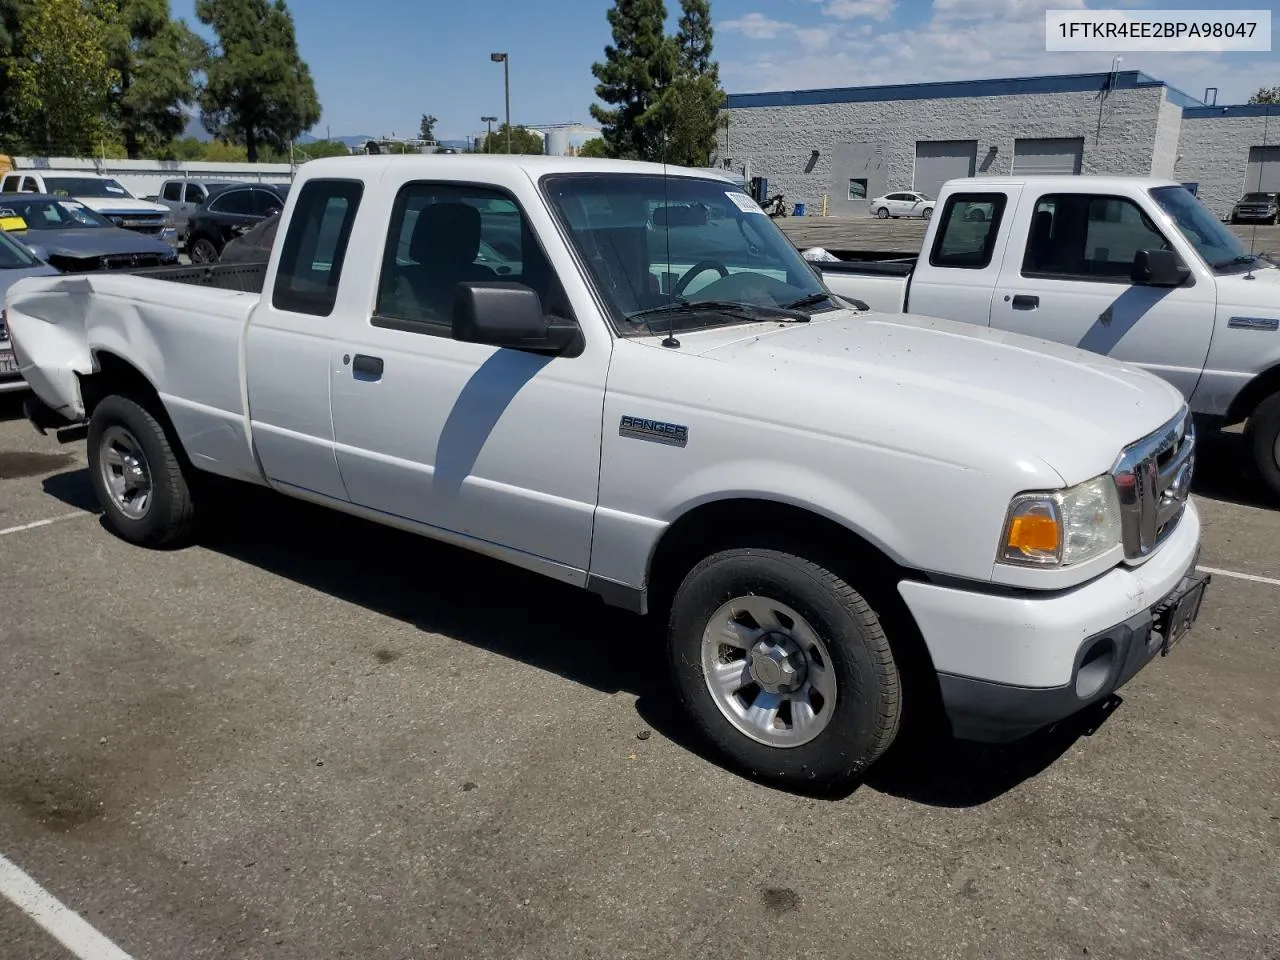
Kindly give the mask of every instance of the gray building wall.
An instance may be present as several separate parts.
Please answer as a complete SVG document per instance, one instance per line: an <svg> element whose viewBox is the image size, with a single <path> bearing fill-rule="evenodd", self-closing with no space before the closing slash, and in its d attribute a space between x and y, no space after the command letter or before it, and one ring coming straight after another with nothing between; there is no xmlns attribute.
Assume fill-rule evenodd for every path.
<svg viewBox="0 0 1280 960"><path fill-rule="evenodd" d="M977 140L977 175L1009 174L1016 137L1085 137L1082 174L1142 174L1154 169L1158 133L1168 138L1176 107L1166 101L1165 88L1154 86L1111 90L1103 100L1099 127L1099 95L1096 91L930 99L729 108L732 153L736 167L749 158L753 175L768 177L770 194L785 193L788 204L804 201L815 213L824 194L829 195L828 215L867 215L867 203L847 200L848 179L867 177L869 198L894 190L912 189L916 141Z"/></svg>
<svg viewBox="0 0 1280 960"><path fill-rule="evenodd" d="M1250 147L1280 144L1280 110L1273 112L1269 125L1265 116L1232 116L1228 106L1217 116L1205 117L1193 115L1208 111L1196 110L1182 121L1174 177L1181 182L1199 182L1198 196L1215 215L1226 216L1245 190L1245 180Z"/></svg>
<svg viewBox="0 0 1280 960"><path fill-rule="evenodd" d="M1183 122L1183 111L1180 106L1169 101L1168 96L1164 95L1158 108L1155 140L1150 170L1150 177L1173 178L1175 174L1176 161Z"/></svg>

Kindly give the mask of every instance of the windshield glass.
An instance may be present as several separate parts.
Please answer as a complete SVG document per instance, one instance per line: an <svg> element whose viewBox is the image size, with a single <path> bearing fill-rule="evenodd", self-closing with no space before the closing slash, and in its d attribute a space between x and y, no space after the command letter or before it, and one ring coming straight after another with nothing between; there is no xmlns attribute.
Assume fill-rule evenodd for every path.
<svg viewBox="0 0 1280 960"><path fill-rule="evenodd" d="M0 206L0 217L21 217L28 230L39 230L81 228L109 228L113 225L103 217L77 201L69 200L56 201L50 200L26 200L15 197L6 199Z"/></svg>
<svg viewBox="0 0 1280 960"><path fill-rule="evenodd" d="M130 197L127 190L115 180L106 178L93 178L46 176L44 180L48 193L61 196L74 196L121 199Z"/></svg>
<svg viewBox="0 0 1280 960"><path fill-rule="evenodd" d="M1252 203L1268 203L1272 202L1276 199L1277 195L1273 193L1261 193L1255 192L1253 193L1248 193L1244 195L1241 202Z"/></svg>
<svg viewBox="0 0 1280 960"><path fill-rule="evenodd" d="M625 334L648 334L669 328L688 330L777 317L775 311L811 297L820 302L806 305L808 312L833 306L815 273L784 234L748 195L729 181L673 176L610 173L555 175L544 178L544 191ZM720 306L697 308L712 301Z"/></svg>
<svg viewBox="0 0 1280 960"><path fill-rule="evenodd" d="M40 265L40 261L24 247L0 230L0 269L11 269L28 268Z"/></svg>
<svg viewBox="0 0 1280 960"><path fill-rule="evenodd" d="M1249 262L1252 258L1242 241L1216 218L1199 200L1182 186L1153 188L1150 192L1157 204L1171 219L1186 239L1212 268L1219 269Z"/></svg>

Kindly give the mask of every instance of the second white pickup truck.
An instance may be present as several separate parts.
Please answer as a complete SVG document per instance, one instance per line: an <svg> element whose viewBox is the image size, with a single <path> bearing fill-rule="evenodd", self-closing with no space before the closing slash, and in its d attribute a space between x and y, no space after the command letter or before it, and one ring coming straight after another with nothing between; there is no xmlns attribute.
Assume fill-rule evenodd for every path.
<svg viewBox="0 0 1280 960"><path fill-rule="evenodd" d="M22 280L6 296L14 350L36 396L27 413L39 428L87 421L90 474L111 529L146 546L178 542L196 530L210 474L255 484L484 553L662 618L674 688L695 725L737 765L779 783L830 783L858 776L890 746L906 716L940 702L958 736L1009 740L1071 715L1112 692L1181 638L1197 614L1208 578L1196 571L1201 521L1188 494L1196 443L1184 399L1167 383L1131 366L1039 340L937 319L877 314L832 296L766 214L735 184L703 171L604 160L465 156L324 158L301 168L267 264Z"/></svg>
<svg viewBox="0 0 1280 960"><path fill-rule="evenodd" d="M1091 176L1036 177L985 177L951 180L943 186L919 258L891 261L815 263L832 292L861 299L877 309L936 316L1052 340L1116 358L1163 377L1179 389L1195 415L1212 427L1245 423L1247 447L1257 474L1280 497L1280 268L1256 255L1179 183L1159 179Z"/></svg>

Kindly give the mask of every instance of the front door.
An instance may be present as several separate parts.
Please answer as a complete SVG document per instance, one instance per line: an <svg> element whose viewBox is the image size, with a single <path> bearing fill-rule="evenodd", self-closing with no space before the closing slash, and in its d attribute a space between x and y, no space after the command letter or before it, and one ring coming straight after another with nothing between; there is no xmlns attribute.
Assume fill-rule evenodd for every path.
<svg viewBox="0 0 1280 960"><path fill-rule="evenodd" d="M331 397L339 466L353 503L522 554L532 566L556 565L570 581L583 581L588 564L599 471L602 405L611 341L596 337L577 355L552 357L452 340L452 307L458 283L482 281L518 282L537 290L547 313L573 320L575 312L555 272L574 269L566 253L554 264L537 241L516 195L521 186L514 175L509 189L419 181L400 187L391 206L390 229L370 270L380 278L371 314L333 348Z"/></svg>
<svg viewBox="0 0 1280 960"><path fill-rule="evenodd" d="M991 326L1075 346L1142 367L1174 384L1189 399L1202 373L1213 329L1215 287L1211 277L1201 274L1199 261L1189 264L1193 275L1181 287L1165 288L1134 284L1130 279L1133 257L1139 250L1176 249L1163 232L1133 200L1118 196L1064 191L1037 195L1025 194L1013 224L1012 236L1028 238L1023 252L1010 244L991 305Z"/></svg>

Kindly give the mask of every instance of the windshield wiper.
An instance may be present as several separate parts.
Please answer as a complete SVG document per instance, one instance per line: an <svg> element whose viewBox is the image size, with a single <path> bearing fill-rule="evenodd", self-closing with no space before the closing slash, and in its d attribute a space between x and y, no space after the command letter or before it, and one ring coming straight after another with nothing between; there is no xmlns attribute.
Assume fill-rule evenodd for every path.
<svg viewBox="0 0 1280 960"><path fill-rule="evenodd" d="M1211 268L1218 269L1239 264L1247 264L1252 263L1258 260L1260 256L1253 254L1243 254L1227 260L1211 264Z"/></svg>
<svg viewBox="0 0 1280 960"><path fill-rule="evenodd" d="M820 292L807 295L785 305L785 309L799 309L817 305L827 301L839 307L842 303L850 305L855 309L865 311L870 309L866 303L856 299L840 297L826 292Z"/></svg>
<svg viewBox="0 0 1280 960"><path fill-rule="evenodd" d="M666 305L644 309L625 316L629 322L663 315L685 313L716 312L737 319L752 321L767 319L789 320L796 322L809 322L810 316L789 307L778 307L734 301L707 300L703 301L691 301L677 299Z"/></svg>

